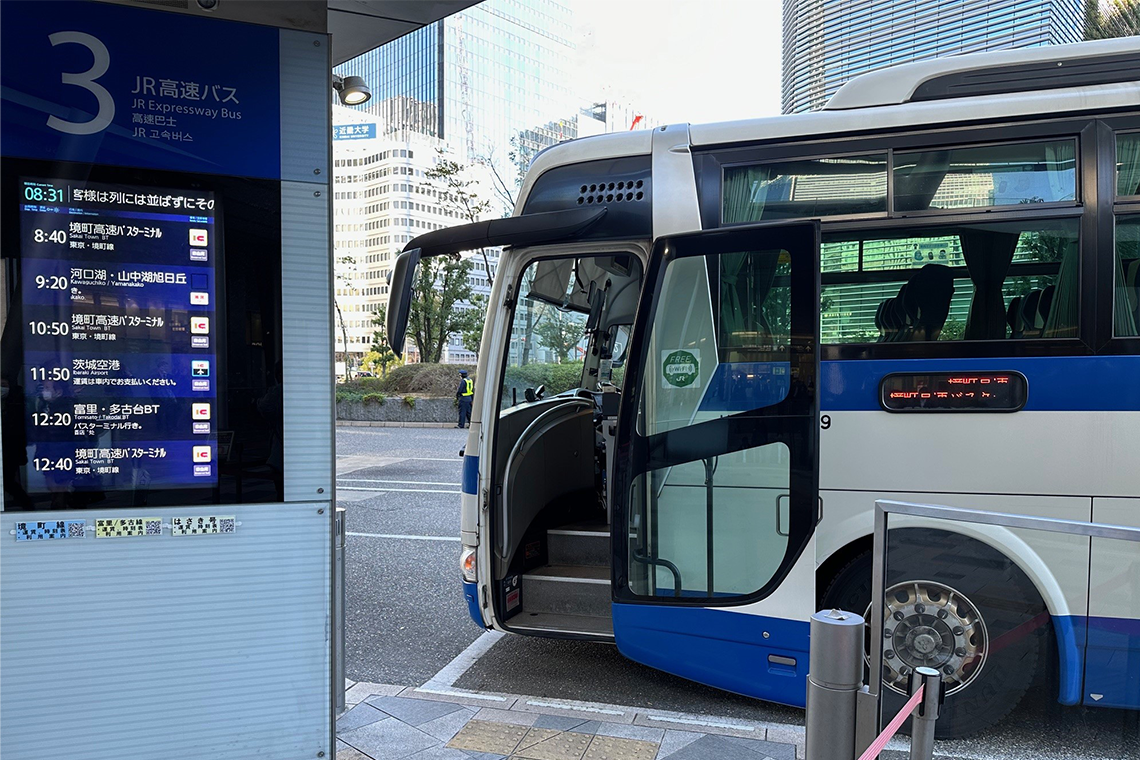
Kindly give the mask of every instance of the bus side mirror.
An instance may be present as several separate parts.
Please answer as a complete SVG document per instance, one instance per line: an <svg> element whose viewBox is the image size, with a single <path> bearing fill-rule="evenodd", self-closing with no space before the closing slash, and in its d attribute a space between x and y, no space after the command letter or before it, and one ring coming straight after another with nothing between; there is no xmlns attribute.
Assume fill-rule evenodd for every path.
<svg viewBox="0 0 1140 760"><path fill-rule="evenodd" d="M387 311L386 332L389 346L397 357L403 358L406 333L412 299L412 293L416 271L421 258L421 249L415 248L400 254L394 263L389 279L389 301Z"/></svg>

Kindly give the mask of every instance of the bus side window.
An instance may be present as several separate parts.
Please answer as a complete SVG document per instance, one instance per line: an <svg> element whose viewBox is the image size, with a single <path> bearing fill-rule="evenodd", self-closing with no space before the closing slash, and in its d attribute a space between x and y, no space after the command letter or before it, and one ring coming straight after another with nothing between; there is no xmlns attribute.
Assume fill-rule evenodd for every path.
<svg viewBox="0 0 1140 760"><path fill-rule="evenodd" d="M822 244L821 335L824 344L980 340L1015 338L1076 338L1079 313L1079 218L1062 218L944 226L917 227L826 235Z"/></svg>
<svg viewBox="0 0 1140 760"><path fill-rule="evenodd" d="M1116 144L1116 199L1119 210L1115 218L1115 246L1117 265L1115 274L1116 290L1114 301L1114 336L1140 336L1140 252L1140 132L1118 134Z"/></svg>

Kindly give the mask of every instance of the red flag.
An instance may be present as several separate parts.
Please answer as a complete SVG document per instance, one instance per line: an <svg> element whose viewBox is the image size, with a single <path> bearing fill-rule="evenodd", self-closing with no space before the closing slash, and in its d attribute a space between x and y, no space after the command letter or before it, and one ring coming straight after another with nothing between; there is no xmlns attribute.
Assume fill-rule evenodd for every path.
<svg viewBox="0 0 1140 760"><path fill-rule="evenodd" d="M629 130L634 130L639 123L643 118L643 114L637 114L632 121Z"/></svg>

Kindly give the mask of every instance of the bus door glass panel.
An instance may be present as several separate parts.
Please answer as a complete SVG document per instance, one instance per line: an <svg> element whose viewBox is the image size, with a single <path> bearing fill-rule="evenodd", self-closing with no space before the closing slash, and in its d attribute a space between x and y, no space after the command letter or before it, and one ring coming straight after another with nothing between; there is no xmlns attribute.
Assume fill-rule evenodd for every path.
<svg viewBox="0 0 1140 760"><path fill-rule="evenodd" d="M816 502L815 358L818 304L815 225L795 225L692 236L665 242L650 317L642 314L632 350L639 372L636 400L623 415L624 438L633 444L633 457L618 467L629 466L626 508L628 576L620 595L671 602L706 600L719 604L759 597L786 571L811 534Z"/></svg>

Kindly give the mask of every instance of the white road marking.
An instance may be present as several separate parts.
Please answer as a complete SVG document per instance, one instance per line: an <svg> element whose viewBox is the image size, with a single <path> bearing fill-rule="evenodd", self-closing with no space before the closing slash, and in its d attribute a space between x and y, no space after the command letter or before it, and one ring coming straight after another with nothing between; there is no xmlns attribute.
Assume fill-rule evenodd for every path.
<svg viewBox="0 0 1140 760"><path fill-rule="evenodd" d="M404 480L391 480L377 479L355 478L338 478L338 481L344 481L360 483L380 483L434 485L461 487L461 483L453 482L410 481Z"/></svg>
<svg viewBox="0 0 1140 760"><path fill-rule="evenodd" d="M426 684L424 686L418 687L414 691L445 696L459 696L471 699L478 699L499 702L507 702L508 698L499 696L491 695L448 687L449 688L428 688Z"/></svg>
<svg viewBox="0 0 1140 760"><path fill-rule="evenodd" d="M359 487L345 486L337 485L338 490L388 493L386 492L419 493L432 493L462 495L462 491L451 490L429 489L386 488Z"/></svg>
<svg viewBox="0 0 1140 760"><path fill-rule="evenodd" d="M451 661L430 678L421 688L432 693L472 696L470 692L453 688L454 683L500 640L505 635L498 631L488 630L478 637ZM501 697L494 697L499 701L507 701Z"/></svg>
<svg viewBox="0 0 1140 760"><path fill-rule="evenodd" d="M618 715L625 715L624 711L620 710L596 707L585 705L579 705L571 703L565 703L551 702L539 700L527 700L525 704L536 707L545 707L580 711L599 714Z"/></svg>
<svg viewBox="0 0 1140 760"><path fill-rule="evenodd" d="M346 531L347 536L376 538L391 539L399 539L429 541L461 541L461 537L455 536L431 536L415 535L393 534L381 534Z"/></svg>
<svg viewBox="0 0 1140 760"><path fill-rule="evenodd" d="M756 731L754 727L741 724L672 717L668 717L660 715L648 714L644 716L648 720L671 723L730 729L749 731Z"/></svg>

